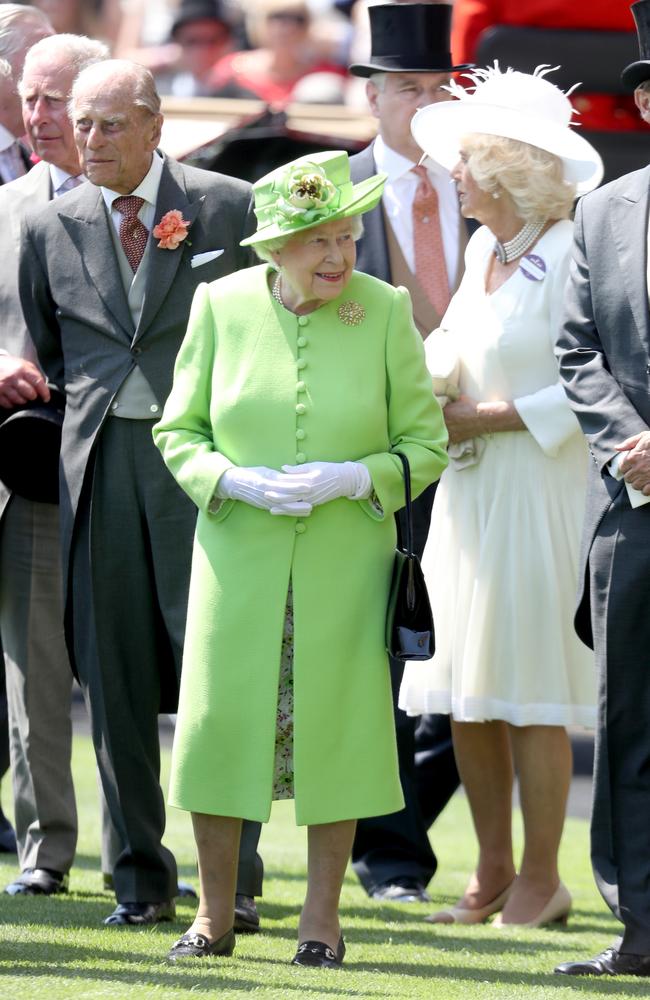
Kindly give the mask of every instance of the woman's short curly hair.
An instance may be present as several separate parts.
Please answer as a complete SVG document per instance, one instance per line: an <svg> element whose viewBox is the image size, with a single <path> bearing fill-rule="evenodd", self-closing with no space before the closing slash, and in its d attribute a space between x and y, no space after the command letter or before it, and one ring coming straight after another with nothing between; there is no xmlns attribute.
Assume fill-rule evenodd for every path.
<svg viewBox="0 0 650 1000"><path fill-rule="evenodd" d="M503 137L474 133L463 137L462 146L471 175L481 189L491 194L497 194L502 190L506 191L514 203L518 216L527 222L545 219L555 220L569 218L576 195L575 186L565 181L562 160L555 155L525 142Z"/></svg>
<svg viewBox="0 0 650 1000"><path fill-rule="evenodd" d="M262 242L252 245L256 254L262 261L274 264L273 253L281 249L296 233L291 234ZM349 217L351 228L351 233L355 242L360 238L363 232L362 214ZM313 226L314 231L319 227Z"/></svg>

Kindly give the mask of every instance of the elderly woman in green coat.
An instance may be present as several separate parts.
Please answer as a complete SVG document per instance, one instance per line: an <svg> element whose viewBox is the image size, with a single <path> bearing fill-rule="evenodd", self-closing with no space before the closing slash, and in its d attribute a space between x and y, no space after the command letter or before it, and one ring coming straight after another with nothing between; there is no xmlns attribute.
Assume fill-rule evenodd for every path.
<svg viewBox="0 0 650 1000"><path fill-rule="evenodd" d="M308 890L300 921L296 964L338 967L345 952L338 919L339 897L357 818L396 812L403 804L398 774L388 663L384 643L386 609L396 540L394 514L404 503L404 482L397 449L409 458L414 496L439 476L446 464L446 431L425 365L422 341L414 327L408 293L353 270L361 214L379 203L385 175L351 184L347 154L329 151L302 158L267 175L254 186L257 232L246 240L266 263L199 287L176 365L173 388L153 435L168 467L198 508L178 719L173 751L170 804L191 811L199 860L200 906L192 926L171 949L170 959L231 954L237 854L242 818L267 822L273 798L294 797L297 823L308 825Z"/></svg>

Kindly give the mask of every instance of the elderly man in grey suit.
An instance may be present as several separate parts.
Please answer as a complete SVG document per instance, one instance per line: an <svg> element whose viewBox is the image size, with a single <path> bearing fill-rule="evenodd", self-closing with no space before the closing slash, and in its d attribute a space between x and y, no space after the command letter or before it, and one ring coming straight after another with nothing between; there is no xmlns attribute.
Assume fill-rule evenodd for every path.
<svg viewBox="0 0 650 1000"><path fill-rule="evenodd" d="M180 165L157 151L162 122L159 99L150 73L132 62L111 60L86 69L76 78L71 99L72 118L83 168L91 182L26 220L20 267L20 296L44 372L65 390L67 403L62 435L60 497L66 637L89 704L93 737L106 798L123 846L113 871L118 906L106 924L141 924L173 919L177 875L174 857L162 843L165 815L159 780L158 712L175 710L181 662L195 510L164 467L150 434L170 389L174 365L196 287L251 263L239 244L249 227L250 190L244 182ZM240 884L239 891L253 896L257 886Z"/></svg>
<svg viewBox="0 0 650 1000"><path fill-rule="evenodd" d="M64 642L57 505L13 495L0 486L0 628L6 668L11 744L12 777L19 858L21 873L5 890L11 895L49 895L66 890L77 841L77 816L71 770L72 731L70 718L72 679ZM79 160L66 107L75 75L83 68L108 56L108 48L99 42L73 35L50 36L39 40L27 53L21 84L24 101L24 129L42 160L27 174L0 188L0 211L8 223L7 239L0 243L0 308L4 354L0 359L0 405L8 408L39 396L47 401L49 394L21 308L18 292L18 261L23 217L28 208L43 207L81 181ZM112 842L110 826L104 823L103 868L109 870Z"/></svg>
<svg viewBox="0 0 650 1000"><path fill-rule="evenodd" d="M372 49L368 62L352 65L351 73L367 79L367 98L378 123L378 136L370 146L350 159L351 177L356 183L381 171L389 174L381 204L364 216L364 233L358 245L356 268L395 285L409 288L415 322L424 339L437 325L462 275L467 233L449 173L438 165L418 166L422 153L412 136L409 124L418 107L451 98L445 88L453 69L450 51L451 7L447 4L377 4L369 7ZM393 815L359 820L352 855L354 869L367 892L375 898L403 902L428 901L426 887L438 864L426 833L459 784L448 717L428 715L417 721L396 707L404 664L392 659L391 670L401 780L405 803L404 809ZM427 538L435 487L430 487L413 503L415 551L421 556ZM439 251L437 259L420 253L435 241Z"/></svg>
<svg viewBox="0 0 650 1000"><path fill-rule="evenodd" d="M583 585L575 621L579 636L594 648L600 677L591 837L593 873L603 898L624 927L621 940L592 959L565 962L554 971L566 975L650 976L650 691L648 656L650 639L650 288L648 271L650 167L620 178L581 200L576 215L574 257L566 302L566 318L557 346L562 381L591 448L592 455L583 542ZM650 0L640 0L633 6L644 58L625 69L622 80L632 87L642 118L650 125Z"/></svg>

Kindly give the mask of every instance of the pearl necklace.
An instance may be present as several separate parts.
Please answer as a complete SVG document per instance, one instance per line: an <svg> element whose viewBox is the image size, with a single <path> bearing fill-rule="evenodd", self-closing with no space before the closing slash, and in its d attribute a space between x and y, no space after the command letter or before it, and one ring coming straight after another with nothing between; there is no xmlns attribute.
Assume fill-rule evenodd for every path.
<svg viewBox="0 0 650 1000"><path fill-rule="evenodd" d="M511 240L502 243L498 240L495 240L493 251L498 261L502 264L506 264L520 257L533 245L546 225L548 220L542 220L537 222L528 222L523 227Z"/></svg>
<svg viewBox="0 0 650 1000"><path fill-rule="evenodd" d="M272 288L272 296L282 307L286 309L286 307L281 294L281 276L279 272L274 281Z"/></svg>

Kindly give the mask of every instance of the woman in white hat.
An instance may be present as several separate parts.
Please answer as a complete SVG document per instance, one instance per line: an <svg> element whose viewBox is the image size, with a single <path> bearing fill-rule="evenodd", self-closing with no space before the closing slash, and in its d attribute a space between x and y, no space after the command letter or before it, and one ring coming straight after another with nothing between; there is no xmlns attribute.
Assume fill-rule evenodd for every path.
<svg viewBox="0 0 650 1000"><path fill-rule="evenodd" d="M411 129L420 148L453 172L463 214L484 224L467 246L465 277L439 328L426 340L427 365L453 399L443 410L450 438L450 464L439 485L424 562L436 624L437 652L430 664L408 664L399 702L409 713L450 713L459 770L467 792L479 843L478 864L460 901L426 919L435 923L479 923L500 910L497 925L538 926L567 918L572 899L559 877L557 859L572 768L567 726L592 726L595 721L595 684L591 655L574 634L572 622L587 461L587 447L557 379L553 345L560 321L572 236L570 214L575 195L597 186L603 174L599 155L570 127L571 107L567 97L546 79L544 67L527 74L495 68L474 73L474 93L453 87L458 100L424 108L414 118ZM511 803L514 772L519 776L525 843L518 875L512 855Z"/></svg>

